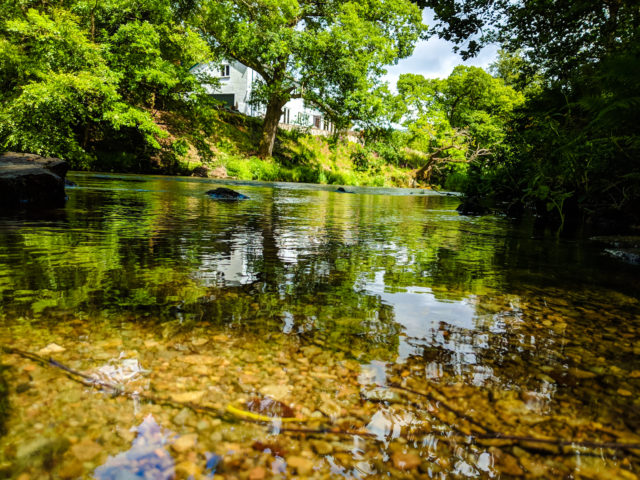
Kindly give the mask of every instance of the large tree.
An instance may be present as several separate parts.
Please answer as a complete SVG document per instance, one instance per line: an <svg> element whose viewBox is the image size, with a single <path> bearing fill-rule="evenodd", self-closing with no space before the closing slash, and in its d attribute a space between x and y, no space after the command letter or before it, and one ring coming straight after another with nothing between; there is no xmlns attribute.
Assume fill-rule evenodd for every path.
<svg viewBox="0 0 640 480"><path fill-rule="evenodd" d="M193 14L200 19L200 26L215 47L220 49L223 54L240 62L258 72L264 81L260 90L267 106L259 148L259 156L266 157L272 154L277 127L285 104L293 98L302 98L319 108L337 123L347 117L356 120L368 113L370 92L378 86L385 66L411 54L414 45L424 31L419 8L409 0L210 0L205 0Z"/></svg>
<svg viewBox="0 0 640 480"><path fill-rule="evenodd" d="M445 79L426 79L422 75L404 74L400 76L397 85L405 126L411 135L410 146L427 154L427 162L416 172L417 177L429 180L429 176L438 163L457 161L474 162L492 156L498 148L502 148L508 123L511 119L514 109L522 105L525 99L523 95L505 84L503 80L493 77L480 68L460 65Z"/></svg>
<svg viewBox="0 0 640 480"><path fill-rule="evenodd" d="M190 106L190 97L200 86L188 69L196 62L212 60L208 44L190 27L176 20L173 7L168 0L149 0L136 4L125 0L44 2L25 0L20 2L0 2L0 148L57 156L71 161L75 168L87 167L107 149L124 150L148 158L160 149L159 138L166 135L154 117L156 109L176 111Z"/></svg>
<svg viewBox="0 0 640 480"><path fill-rule="evenodd" d="M511 200L514 206L528 205L543 213L548 210L558 219L561 226L567 215L574 218L617 220L621 226L640 221L637 205L640 200L640 126L635 118L640 104L640 3L636 0L531 0L515 2L510 0L419 0L422 5L435 9L435 31L442 37L456 43L464 56L474 55L486 42L499 42L505 51L495 68L496 73L527 93L527 103L510 127L505 143L510 147L492 168L477 171L479 176L467 184L474 188L466 193L478 197L492 196L501 200Z"/></svg>

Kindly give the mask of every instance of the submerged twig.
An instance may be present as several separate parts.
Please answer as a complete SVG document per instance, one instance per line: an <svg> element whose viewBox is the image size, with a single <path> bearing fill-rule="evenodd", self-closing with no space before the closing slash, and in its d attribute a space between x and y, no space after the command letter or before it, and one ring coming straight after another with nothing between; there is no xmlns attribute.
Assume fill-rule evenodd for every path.
<svg viewBox="0 0 640 480"><path fill-rule="evenodd" d="M494 430L453 407L443 400L430 393L414 390L392 382L388 385L393 388L417 395L438 403L445 409L462 419L475 426L484 430L484 432L477 431L473 431L472 435L480 439L510 440L519 444L528 443L553 445L561 447L566 446L599 449L628 450L636 450L640 449L640 443L601 442L586 440L579 440L573 439L569 440L557 438L544 438L503 433Z"/></svg>
<svg viewBox="0 0 640 480"><path fill-rule="evenodd" d="M582 440L568 440L556 438L552 439L515 435L498 432L451 406L441 398L431 393L414 390L391 381L390 387L423 397L437 403L457 417L476 427L470 430L470 434L463 431L457 426L438 418L443 423L457 433L453 435L440 432L428 432L434 435L445 438L450 438L467 445L474 445L476 439L491 439L512 441L527 449L527 444L541 444L599 449L624 450L640 450L640 443L601 442ZM231 417L226 411L209 406L174 400L142 393L132 393L118 386L73 369L51 358L46 358L34 353L3 345L1 349L7 353L17 355L35 362L47 367L52 367L62 371L72 380L92 388L111 391L116 396L121 396L133 399L143 400L153 404L167 406L173 408L187 408L197 413L203 413L225 421L233 422L238 420L267 426L271 423L278 423L278 418L274 418L271 422L246 418ZM329 425L317 428L291 427L279 427L278 432L283 433L309 435L340 435L365 437L374 439L378 436L368 431L358 430L346 430ZM478 427L484 431L477 431Z"/></svg>
<svg viewBox="0 0 640 480"><path fill-rule="evenodd" d="M46 367L52 367L64 372L68 378L85 386L101 390L108 390L115 396L121 396L133 399L142 400L157 405L167 406L173 408L187 408L197 413L203 413L213 417L230 422L241 421L269 426L274 423L279 423L280 419L275 417L269 421L250 418L239 418L234 415L229 415L227 410L223 410L205 405L196 404L192 402L184 402L137 392L129 392L118 386L76 370L51 358L46 358L34 353L7 346L1 346L1 349L7 353L20 356L38 363ZM306 434L328 434L354 436L374 436L367 432L345 430L328 426L316 429L310 428L278 428L279 432Z"/></svg>

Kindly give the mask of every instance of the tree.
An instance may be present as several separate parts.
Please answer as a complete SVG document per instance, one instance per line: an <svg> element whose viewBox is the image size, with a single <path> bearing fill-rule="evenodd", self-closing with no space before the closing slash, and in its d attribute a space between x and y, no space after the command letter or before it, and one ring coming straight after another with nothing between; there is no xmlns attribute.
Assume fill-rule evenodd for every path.
<svg viewBox="0 0 640 480"><path fill-rule="evenodd" d="M640 220L636 205L640 199L640 168L636 160L640 154L640 127L635 118L640 102L638 65L640 61L640 4L635 0L605 0L601 2L586 0L535 0L524 2L505 0L420 0L435 10L437 23L434 29L440 36L456 43L465 57L476 53L481 46L491 41L500 43L504 51L495 68L495 72L528 95L525 106L510 124L504 148L490 169L479 170L466 195L479 197L487 195L515 206L533 206L538 214L557 219L561 228L567 217L589 219L595 223L622 228Z"/></svg>
<svg viewBox="0 0 640 480"><path fill-rule="evenodd" d="M427 179L436 164L449 161L474 162L494 154L496 149L500 148L506 134L506 128L514 110L524 102L524 96L478 67L457 66L447 79L427 79L420 75L410 74L401 75L397 85L399 96L404 104L404 123L413 136L411 143L413 147L426 153L427 157L425 162L415 176Z"/></svg>
<svg viewBox="0 0 640 480"><path fill-rule="evenodd" d="M435 11L436 24L433 31L440 36L455 43L465 59L474 55L488 42L497 42L510 52L521 50L526 59L550 77L566 80L571 77L573 71L588 63L592 63L612 52L624 50L625 46L638 40L638 23L640 19L640 6L636 0L605 0L599 3L588 0L535 0L524 2L505 0L421 0L422 5L431 8Z"/></svg>
<svg viewBox="0 0 640 480"><path fill-rule="evenodd" d="M94 1L74 0L53 4L28 1L19 3L4 2L0 9L0 146L4 148L60 157L71 161L74 168L85 167L95 159L96 149L111 146L121 149L125 145L147 157L160 149L159 139L167 135L159 125L153 112L156 107L176 110L190 103L188 93L198 91L199 85L188 70L197 61L211 59L211 53L207 45L192 28L175 21L171 4L163 0L148 0L137 6L123 0Z"/></svg>
<svg viewBox="0 0 640 480"><path fill-rule="evenodd" d="M321 109L337 124L345 125L345 118L358 119L364 117L370 108L370 92L378 86L385 66L411 54L414 45L424 31L420 10L408 0L329 0L321 2L314 0L205 0L200 7L194 10L193 16L213 45L226 56L234 59L255 70L264 81L259 90L267 107L259 147L259 156L264 157L271 156L278 124L284 105L293 98L302 98Z"/></svg>

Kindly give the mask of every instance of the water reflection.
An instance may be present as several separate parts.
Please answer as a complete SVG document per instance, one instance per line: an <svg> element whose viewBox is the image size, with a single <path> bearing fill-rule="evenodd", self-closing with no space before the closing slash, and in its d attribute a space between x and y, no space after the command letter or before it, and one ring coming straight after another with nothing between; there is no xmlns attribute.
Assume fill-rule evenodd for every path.
<svg viewBox="0 0 640 480"><path fill-rule="evenodd" d="M96 480L150 479L159 480L173 480L175 476L175 463L172 456L167 448L175 439L174 433L161 427L155 420L152 415L148 415L138 427L133 429L137 434L129 450L108 459L104 464L95 469L93 475Z"/></svg>
<svg viewBox="0 0 640 480"><path fill-rule="evenodd" d="M481 444L464 420L441 408L444 401L501 431L529 435L629 440L640 425L640 350L637 343L640 325L637 276L602 257L587 244L532 237L500 217L468 218L455 214L456 199L433 196L342 195L326 190L243 185L238 188L251 199L237 204L214 202L203 194L211 183L139 176L136 188L127 180L80 176L64 210L46 219L0 218L0 340L36 349L53 342L65 346L61 360L125 386L166 397L201 402L220 410L254 396L277 396L303 417L328 419L335 428L358 429L362 436L302 438L229 419L204 419L188 409L177 412L142 404L138 411L105 396L84 400L103 413L91 434L113 455L94 471L99 479L135 473L142 464L168 475L177 467L171 455L164 456L171 433L158 425L171 425L177 432L200 436L197 445L175 457L181 462L196 460L230 477L239 472L327 475L361 478L381 476L482 477L538 471L547 476L564 476L579 469L555 450L544 453L521 444ZM51 382L49 394L68 388L52 374L27 371L14 362L15 382L28 384L31 397L12 394L25 421L11 424L11 440L0 442L0 463L15 454L12 444L50 424L74 430L75 437L91 420L78 414L78 392L56 401L58 419L37 420L46 413L35 383ZM152 413L139 427L131 451L118 454L122 447L102 431L114 419ZM635 459L624 465L603 455L597 466L613 476L621 469L635 470ZM439 400L419 395L437 392ZM153 453L146 461L143 446Z"/></svg>

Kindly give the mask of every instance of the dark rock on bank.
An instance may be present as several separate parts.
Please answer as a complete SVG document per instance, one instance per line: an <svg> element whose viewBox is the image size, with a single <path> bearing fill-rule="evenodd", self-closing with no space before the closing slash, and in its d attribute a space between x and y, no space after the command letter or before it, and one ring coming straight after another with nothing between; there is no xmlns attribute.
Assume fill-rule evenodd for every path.
<svg viewBox="0 0 640 480"><path fill-rule="evenodd" d="M220 187L215 189L207 191L206 194L210 196L212 199L221 200L241 200L248 199L249 197L230 189L224 187Z"/></svg>
<svg viewBox="0 0 640 480"><path fill-rule="evenodd" d="M479 216L484 215L490 212L490 210L484 203L481 199L474 197L470 197L468 198L464 198L461 204L456 209L460 214L470 216Z"/></svg>
<svg viewBox="0 0 640 480"><path fill-rule="evenodd" d="M341 193L355 193L353 192L348 191L343 187L339 187L336 191L336 192Z"/></svg>
<svg viewBox="0 0 640 480"><path fill-rule="evenodd" d="M65 200L65 176L68 170L68 165L65 161L55 158L38 156L33 154L17 153L8 152L0 155L0 207L36 206L47 207L55 207L63 204Z"/></svg>
<svg viewBox="0 0 640 480"><path fill-rule="evenodd" d="M208 178L209 176L209 168L203 165L195 167L191 172L191 177Z"/></svg>
<svg viewBox="0 0 640 480"><path fill-rule="evenodd" d="M621 261L633 265L640 265L640 236L634 235L607 235L603 236L594 236L589 239L609 247L604 249L604 253Z"/></svg>

